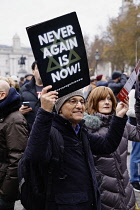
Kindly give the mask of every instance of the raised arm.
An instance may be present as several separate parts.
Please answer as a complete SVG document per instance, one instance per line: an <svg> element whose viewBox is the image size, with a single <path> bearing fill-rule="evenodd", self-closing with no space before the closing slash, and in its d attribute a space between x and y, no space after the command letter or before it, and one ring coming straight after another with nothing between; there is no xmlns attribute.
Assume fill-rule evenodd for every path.
<svg viewBox="0 0 140 210"><path fill-rule="evenodd" d="M33 161L38 161L43 159L47 150L48 153L48 160L51 153L51 149L50 134L52 122L54 115L52 112L53 107L57 98L58 93L55 91L49 91L52 87L53 86L48 86L44 88L43 88L41 96L41 108L38 110L35 121L32 128L28 142L27 148L26 149L25 154L27 158Z"/></svg>
<svg viewBox="0 0 140 210"><path fill-rule="evenodd" d="M104 136L99 136L91 134L90 135L90 142L92 153L96 155L109 154L115 151L117 148L122 138L124 130L127 120L127 116L125 115L128 110L128 99L127 99L123 102L118 103L116 111L116 116L113 117L112 120L110 127L106 135Z"/></svg>

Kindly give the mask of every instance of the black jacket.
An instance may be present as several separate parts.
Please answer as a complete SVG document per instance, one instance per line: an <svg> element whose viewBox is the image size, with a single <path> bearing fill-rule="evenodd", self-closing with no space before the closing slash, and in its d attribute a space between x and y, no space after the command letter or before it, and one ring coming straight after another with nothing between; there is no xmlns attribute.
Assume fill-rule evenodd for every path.
<svg viewBox="0 0 140 210"><path fill-rule="evenodd" d="M64 151L63 162L62 167L58 169L57 173L53 174L53 190L52 201L49 207L41 210L49 210L47 209L56 210L76 210L89 210L93 209L96 210L100 210L101 208L99 191L97 185L96 177L94 169L94 162L92 153L97 155L98 154L108 154L114 151L118 146L122 136L126 122L126 119L117 117L115 116L112 121L111 129L105 137L88 134L86 128L81 120L79 133L77 136L73 129L71 123L67 120L56 114L51 113L47 112L40 108L39 109L36 118L35 122L32 129L26 150L24 155L27 162L31 162L37 165L44 164L42 163L48 164L52 158L53 152L53 143L54 141L50 131L52 126L60 132L63 137L64 141ZM42 167L42 169L45 173L45 167Z"/></svg>
<svg viewBox="0 0 140 210"><path fill-rule="evenodd" d="M101 195L102 210L108 210L112 209L117 210L134 210L135 208L135 196L133 188L131 184L130 183L130 178L128 173L127 164L127 162L128 140L135 141L140 141L140 107L138 106L136 107L137 115L136 113L137 119L137 126L134 126L129 123L126 124L122 139L117 149L114 153L107 155L101 155L95 156L94 154L94 159L98 184L100 189ZM85 123L88 128L88 131L95 134L104 136L108 131L113 115L105 115L100 113L96 113L93 115L86 115L84 119L86 120ZM100 128L93 128L93 123L95 120L95 116L100 117L98 118L102 121L101 122Z"/></svg>
<svg viewBox="0 0 140 210"><path fill-rule="evenodd" d="M29 82L22 86L21 90L20 88L21 100L24 101L29 101L30 103L31 108L32 106L32 111L31 111L24 115L28 123L29 127L30 131L31 130L33 122L34 122L36 115L37 112L39 107L40 107L40 99L38 99L38 97L36 93L36 89L35 80L33 77Z"/></svg>
<svg viewBox="0 0 140 210"><path fill-rule="evenodd" d="M121 78L119 82L114 82L112 79L108 81L108 86L111 90L112 89L113 92L116 97L125 84L127 80L127 78L125 74L123 74L122 73Z"/></svg>

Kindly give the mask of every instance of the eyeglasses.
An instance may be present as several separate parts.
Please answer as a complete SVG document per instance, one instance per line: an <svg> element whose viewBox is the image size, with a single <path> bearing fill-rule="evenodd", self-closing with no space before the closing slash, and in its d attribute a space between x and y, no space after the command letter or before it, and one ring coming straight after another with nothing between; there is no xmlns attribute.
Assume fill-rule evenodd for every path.
<svg viewBox="0 0 140 210"><path fill-rule="evenodd" d="M75 99L70 99L66 101L71 105L76 106L79 102L82 106L85 105L86 101L83 99L79 100Z"/></svg>

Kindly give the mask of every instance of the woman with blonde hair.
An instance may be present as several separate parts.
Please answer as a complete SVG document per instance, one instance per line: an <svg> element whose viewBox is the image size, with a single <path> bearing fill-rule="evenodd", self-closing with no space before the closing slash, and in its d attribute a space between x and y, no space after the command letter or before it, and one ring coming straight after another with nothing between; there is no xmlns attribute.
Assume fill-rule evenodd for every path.
<svg viewBox="0 0 140 210"><path fill-rule="evenodd" d="M3 80L7 82L10 86L11 87L15 87L15 83L12 78L8 77L6 77L0 76L0 80Z"/></svg>
<svg viewBox="0 0 140 210"><path fill-rule="evenodd" d="M119 210L135 210L135 197L132 185L130 183L127 166L127 160L128 140L135 141L140 141L140 105L138 102L135 107L136 113L137 122L137 126L134 126L128 123L126 125L122 139L120 144L116 151L110 155L94 156L96 170L96 174L101 195L102 210L112 210L110 209ZM88 98L86 106L86 110L87 114L85 116L85 123L87 127L89 132L94 133L100 135L104 135L107 133L111 123L112 118L117 108L117 102L115 96L110 88L104 86L100 86L92 90ZM93 128L93 124L92 120L93 116L99 117L101 123L99 129Z"/></svg>

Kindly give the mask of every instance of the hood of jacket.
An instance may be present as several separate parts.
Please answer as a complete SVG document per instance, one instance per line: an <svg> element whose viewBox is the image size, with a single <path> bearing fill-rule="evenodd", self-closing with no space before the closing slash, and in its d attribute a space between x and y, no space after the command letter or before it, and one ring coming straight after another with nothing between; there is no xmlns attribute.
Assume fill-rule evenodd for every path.
<svg viewBox="0 0 140 210"><path fill-rule="evenodd" d="M94 132L98 130L102 127L105 127L109 125L111 121L112 117L112 115L107 115L99 113L95 113L91 115L90 115L86 113L84 115L85 124L89 130L90 129L94 131Z"/></svg>
<svg viewBox="0 0 140 210"><path fill-rule="evenodd" d="M20 95L16 90L15 88L11 87L9 91L9 93L7 97L3 100L0 101L0 118L4 118L10 114L11 113L18 110L20 107Z"/></svg>

